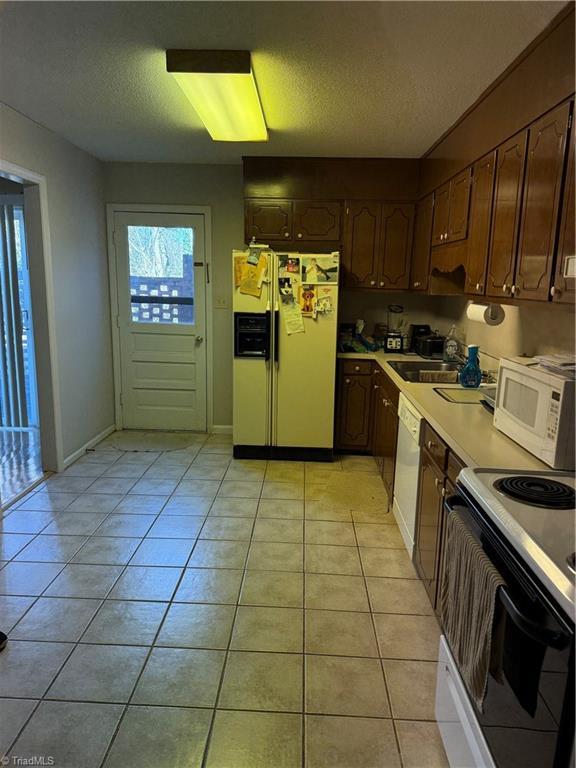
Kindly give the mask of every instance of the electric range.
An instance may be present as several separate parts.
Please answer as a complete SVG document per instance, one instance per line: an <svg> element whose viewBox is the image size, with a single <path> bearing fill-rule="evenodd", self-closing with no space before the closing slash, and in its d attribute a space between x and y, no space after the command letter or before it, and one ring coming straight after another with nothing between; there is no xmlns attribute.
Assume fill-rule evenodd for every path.
<svg viewBox="0 0 576 768"><path fill-rule="evenodd" d="M514 548L523 558L573 620L576 594L575 588L576 512L575 495L576 481L573 474L555 471L506 471L491 469L474 469L466 468L460 473L458 481L472 496L485 513L499 529Z"/></svg>

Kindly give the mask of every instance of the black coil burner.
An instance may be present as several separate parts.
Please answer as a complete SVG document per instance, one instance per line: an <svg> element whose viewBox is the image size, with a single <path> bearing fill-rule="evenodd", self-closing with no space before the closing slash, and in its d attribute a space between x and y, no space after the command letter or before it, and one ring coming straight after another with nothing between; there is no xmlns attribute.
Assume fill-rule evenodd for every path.
<svg viewBox="0 0 576 768"><path fill-rule="evenodd" d="M576 502L576 498L574 489L565 484L550 478L528 476L522 475L503 478L494 482L494 486L498 491L511 498L525 503L532 506L560 510L574 509Z"/></svg>

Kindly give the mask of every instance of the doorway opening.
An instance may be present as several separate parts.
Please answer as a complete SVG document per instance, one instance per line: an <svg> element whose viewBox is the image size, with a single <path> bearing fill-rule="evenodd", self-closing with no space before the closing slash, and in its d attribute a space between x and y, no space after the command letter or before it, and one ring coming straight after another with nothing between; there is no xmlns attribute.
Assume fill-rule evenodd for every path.
<svg viewBox="0 0 576 768"><path fill-rule="evenodd" d="M24 188L21 184L2 178L0 182L0 501L5 505L43 477L40 431L30 268L27 239Z"/></svg>
<svg viewBox="0 0 576 768"><path fill-rule="evenodd" d="M114 336L114 359L117 429L155 431L186 431L205 432L209 429L210 330L208 306L210 302L209 243L209 213L208 209L110 205L108 211L111 292Z"/></svg>

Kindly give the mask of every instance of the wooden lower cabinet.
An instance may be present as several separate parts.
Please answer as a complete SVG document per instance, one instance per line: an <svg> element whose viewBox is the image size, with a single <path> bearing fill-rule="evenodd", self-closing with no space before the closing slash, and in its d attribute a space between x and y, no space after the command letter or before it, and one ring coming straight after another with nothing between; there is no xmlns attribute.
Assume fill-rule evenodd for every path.
<svg viewBox="0 0 576 768"><path fill-rule="evenodd" d="M372 384L372 377L370 373L350 373L341 365L338 375L337 388L337 405L335 439L336 449L368 452L370 448L372 435L371 412Z"/></svg>
<svg viewBox="0 0 576 768"><path fill-rule="evenodd" d="M419 477L418 503L416 521L415 543L413 557L413 562L434 608L436 600L436 590L439 561L439 550L444 492L444 474L436 465L426 449L422 449Z"/></svg>
<svg viewBox="0 0 576 768"><path fill-rule="evenodd" d="M342 451L372 453L375 459L390 501L392 500L396 455L396 448L398 429L398 417L397 413L399 393L398 389L384 371L376 363L368 370L366 361L347 359L339 363L335 440L335 449Z"/></svg>
<svg viewBox="0 0 576 768"><path fill-rule="evenodd" d="M418 497L416 517L415 543L413 554L413 562L427 592L432 606L437 614L440 614L439 589L444 551L445 525L444 497L454 494L456 478L459 472L465 465L446 445L428 424L424 423L418 486ZM430 444L432 451L427 448Z"/></svg>

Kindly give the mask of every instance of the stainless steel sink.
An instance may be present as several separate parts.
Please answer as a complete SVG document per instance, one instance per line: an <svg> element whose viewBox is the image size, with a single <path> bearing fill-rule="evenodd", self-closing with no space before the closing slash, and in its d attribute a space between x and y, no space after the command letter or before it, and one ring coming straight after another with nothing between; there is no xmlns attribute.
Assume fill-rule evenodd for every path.
<svg viewBox="0 0 576 768"><path fill-rule="evenodd" d="M406 381L413 382L420 382L422 378L419 373L425 372L425 378L426 382L431 383L446 382L446 372L457 372L461 366L457 363L438 361L393 361L388 364ZM435 372L439 373L438 377L434 377Z"/></svg>

